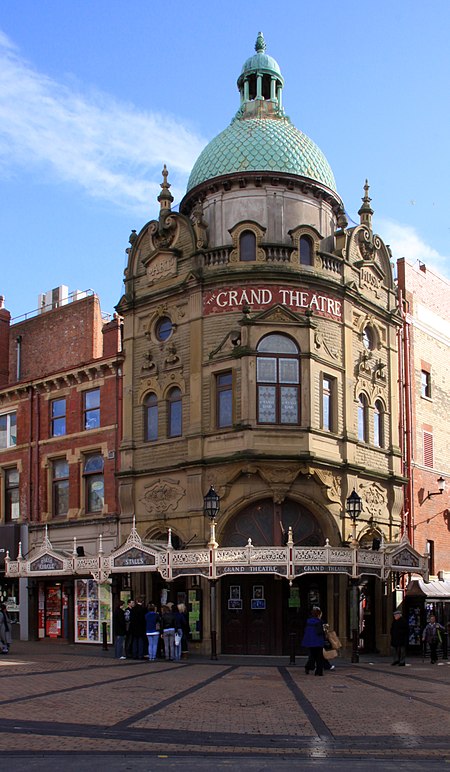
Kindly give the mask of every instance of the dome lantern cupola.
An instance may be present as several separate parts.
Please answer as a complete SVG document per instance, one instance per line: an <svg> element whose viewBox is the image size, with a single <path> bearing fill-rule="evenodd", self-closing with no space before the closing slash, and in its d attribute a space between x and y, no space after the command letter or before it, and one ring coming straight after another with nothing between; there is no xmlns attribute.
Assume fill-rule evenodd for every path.
<svg viewBox="0 0 450 772"><path fill-rule="evenodd" d="M275 59L265 53L266 46L262 32L259 31L255 46L256 54L245 61L237 83L241 98L241 107L249 109L256 103L264 102L273 109L282 115L282 90L284 83L279 66ZM254 113L255 109L250 111Z"/></svg>

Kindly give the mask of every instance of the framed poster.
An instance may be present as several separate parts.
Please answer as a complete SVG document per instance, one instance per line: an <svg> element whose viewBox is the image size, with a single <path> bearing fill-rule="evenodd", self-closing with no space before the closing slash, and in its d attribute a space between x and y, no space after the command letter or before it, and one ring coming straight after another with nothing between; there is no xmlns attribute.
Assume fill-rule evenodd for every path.
<svg viewBox="0 0 450 772"><path fill-rule="evenodd" d="M190 589L188 592L188 609L189 631L190 641L198 641L202 640L202 602L201 589Z"/></svg>
<svg viewBox="0 0 450 772"><path fill-rule="evenodd" d="M75 580L75 642L84 643L102 643L102 637L103 621L107 626L107 642L112 644L112 601L111 588L109 584L99 584L92 579Z"/></svg>
<svg viewBox="0 0 450 772"><path fill-rule="evenodd" d="M241 599L229 598L228 601L228 609L237 611L242 610L242 601Z"/></svg>

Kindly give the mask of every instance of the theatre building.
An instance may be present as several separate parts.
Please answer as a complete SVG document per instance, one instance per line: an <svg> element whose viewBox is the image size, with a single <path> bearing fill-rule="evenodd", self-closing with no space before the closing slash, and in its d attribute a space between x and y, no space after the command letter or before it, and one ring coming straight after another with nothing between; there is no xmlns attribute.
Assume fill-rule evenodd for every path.
<svg viewBox="0 0 450 772"><path fill-rule="evenodd" d="M282 103L283 79L278 63L266 53L262 35L258 35L255 53L245 62L237 82L240 100L230 125L207 145L193 167L179 211L173 211L168 172L164 167L158 218L131 235L124 294L117 308L124 321L124 403L119 490L122 521L147 545L166 543L169 527L172 538L159 571L152 568L133 574L134 590L158 602L160 597L195 602L198 646L207 652L211 627L216 627L218 652L276 654L287 650L290 633L299 636L311 605L321 605L325 617L347 642L356 627L359 646L367 651L386 650L396 586L404 573L424 572L422 558L407 544L403 518L404 478L399 436L398 333L401 323L389 250L373 229L369 186L365 183L357 225L349 227L332 171L321 150L286 117ZM204 497L213 486L221 506L211 527L206 517ZM351 518L347 501L354 491L363 507L358 517Z"/></svg>
<svg viewBox="0 0 450 772"><path fill-rule="evenodd" d="M99 298L91 291L68 294L67 287L59 287L40 296L38 310L12 321L2 299L0 314L0 543L3 560L9 552L7 575L0 574L1 597L20 611L20 638L48 638L100 642L102 620L110 626L112 597L110 586L98 587L93 578L102 550L113 551L119 544L119 524L115 473L118 469L121 383L120 319L107 319L101 312ZM86 597L85 603L74 603L77 596ZM72 568L76 557L78 571Z"/></svg>
<svg viewBox="0 0 450 772"><path fill-rule="evenodd" d="M399 430L399 333L403 324L388 248L373 230L369 185L363 185L358 224L349 226L333 173L322 151L288 119L283 109L283 78L277 62L267 54L261 33L237 80L239 99L236 113L228 127L208 144L194 164L179 211L174 211L168 171L164 166L157 218L131 234L124 293L116 309L123 320L123 402L115 402L123 423L118 459L113 414L91 433L77 419L75 448L62 450L48 427L33 464L49 487L60 455L69 463L75 487L67 525L82 524L95 535L110 518L110 541L89 558L61 553L42 531L30 555L9 562L6 573L38 581L53 563L60 578L90 577L117 593L143 594L148 601L187 603L192 644L200 653L285 654L294 641L297 646L311 606L320 605L326 619L352 651L387 651L392 610L409 576L426 576L427 562L409 543L402 497L406 480ZM88 362L73 375L44 379L42 415L51 423L53 401L69 393L82 405L85 393L117 386L116 356L109 362ZM117 475L121 531L115 530L115 495L98 519L84 509L78 484L87 486L86 460L92 452L100 457ZM34 519L54 525L49 492L46 505ZM4 473L17 464L16 451L1 455ZM14 388L1 412L8 416L19 398ZM26 411L26 387L20 398Z"/></svg>

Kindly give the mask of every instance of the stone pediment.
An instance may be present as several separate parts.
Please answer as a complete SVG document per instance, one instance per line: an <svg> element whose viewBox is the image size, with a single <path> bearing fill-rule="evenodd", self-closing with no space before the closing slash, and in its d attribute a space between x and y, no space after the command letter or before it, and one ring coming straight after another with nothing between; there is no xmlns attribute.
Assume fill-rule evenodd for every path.
<svg viewBox="0 0 450 772"><path fill-rule="evenodd" d="M294 323L297 325L306 324L305 316L296 313L285 307L280 304L276 304L270 308L252 316L252 322L289 323Z"/></svg>

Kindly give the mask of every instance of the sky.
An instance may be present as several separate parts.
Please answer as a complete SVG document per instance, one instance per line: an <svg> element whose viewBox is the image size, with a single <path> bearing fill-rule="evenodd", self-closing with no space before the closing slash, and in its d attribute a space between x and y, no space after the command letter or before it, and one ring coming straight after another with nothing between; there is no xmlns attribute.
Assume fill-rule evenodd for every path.
<svg viewBox="0 0 450 772"><path fill-rule="evenodd" d="M394 260L401 257L450 278L449 144L450 4L447 0L379 0L371 4L353 0L278 0L277 4L263 0L192 1L118 0L3 0L0 8L0 293L14 318L37 308L39 294L65 283L70 291L92 289L99 295L103 312L112 313L120 298L130 230L138 230L157 215L162 165L166 163L176 205L183 198L189 173L203 146L228 125L240 105L236 82L245 60L253 53L257 32L264 32L268 53L278 61L285 81L282 104L293 123L315 141L329 161L349 218L357 222L365 178L369 180L376 232L391 246Z"/></svg>

